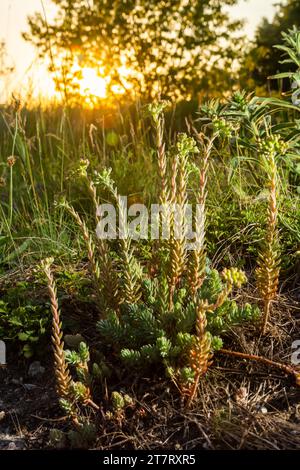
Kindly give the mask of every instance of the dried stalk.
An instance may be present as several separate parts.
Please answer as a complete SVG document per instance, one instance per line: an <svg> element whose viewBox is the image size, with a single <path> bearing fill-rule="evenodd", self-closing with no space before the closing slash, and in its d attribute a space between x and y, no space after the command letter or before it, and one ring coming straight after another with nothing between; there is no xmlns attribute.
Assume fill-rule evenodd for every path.
<svg viewBox="0 0 300 470"><path fill-rule="evenodd" d="M293 366L275 361L269 359L261 356L238 352L225 349L221 348L218 352L224 354L249 360L256 361L261 363L278 369L282 371L286 374L291 375L295 378L296 384L298 386L300 386L300 370L293 367Z"/></svg>

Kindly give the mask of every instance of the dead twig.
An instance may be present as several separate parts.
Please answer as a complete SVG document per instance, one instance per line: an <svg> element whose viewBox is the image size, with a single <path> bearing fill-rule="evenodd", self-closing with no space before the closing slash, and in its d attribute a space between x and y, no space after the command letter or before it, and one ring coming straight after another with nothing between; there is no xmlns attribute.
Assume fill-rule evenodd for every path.
<svg viewBox="0 0 300 470"><path fill-rule="evenodd" d="M300 370L297 369L290 365L271 360L262 356L233 351L221 348L218 352L219 353L237 357L249 360L256 361L269 366L279 369L285 373L289 375L293 375L295 379L297 386L300 386Z"/></svg>

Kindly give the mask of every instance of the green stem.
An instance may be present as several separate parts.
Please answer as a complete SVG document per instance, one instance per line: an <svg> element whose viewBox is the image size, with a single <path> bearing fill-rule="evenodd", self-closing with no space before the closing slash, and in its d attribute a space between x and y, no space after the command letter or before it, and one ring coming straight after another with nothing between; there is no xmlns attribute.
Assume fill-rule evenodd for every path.
<svg viewBox="0 0 300 470"><path fill-rule="evenodd" d="M10 166L10 174L9 193L9 218L8 223L9 221L9 226L10 228L12 224L13 214L13 166Z"/></svg>

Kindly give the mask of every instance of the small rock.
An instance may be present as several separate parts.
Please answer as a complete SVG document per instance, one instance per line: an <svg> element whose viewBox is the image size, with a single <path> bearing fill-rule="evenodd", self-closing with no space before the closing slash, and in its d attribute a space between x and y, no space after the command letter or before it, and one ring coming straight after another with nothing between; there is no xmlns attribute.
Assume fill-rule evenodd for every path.
<svg viewBox="0 0 300 470"><path fill-rule="evenodd" d="M260 409L260 412L263 414L267 414L268 412L267 408L264 406L263 405Z"/></svg>
<svg viewBox="0 0 300 470"><path fill-rule="evenodd" d="M35 361L29 365L28 374L31 377L38 377L43 375L45 371L45 367L41 366L41 364L39 361Z"/></svg>
<svg viewBox="0 0 300 470"><path fill-rule="evenodd" d="M81 342L85 342L85 340L82 335L78 334L74 335L68 335L68 334L64 336L64 340L67 345L68 346L72 348L77 349L79 346Z"/></svg>
<svg viewBox="0 0 300 470"><path fill-rule="evenodd" d="M24 388L28 391L29 391L33 390L37 388L37 385L31 384L24 384Z"/></svg>
<svg viewBox="0 0 300 470"><path fill-rule="evenodd" d="M18 379L15 378L11 379L11 383L15 385L21 385L23 382L23 377L21 377Z"/></svg>
<svg viewBox="0 0 300 470"><path fill-rule="evenodd" d="M0 421L2 421L5 417L5 413L6 412L2 411L0 413Z"/></svg>
<svg viewBox="0 0 300 470"><path fill-rule="evenodd" d="M17 450L17 447L15 442L10 442L7 447L7 450Z"/></svg>

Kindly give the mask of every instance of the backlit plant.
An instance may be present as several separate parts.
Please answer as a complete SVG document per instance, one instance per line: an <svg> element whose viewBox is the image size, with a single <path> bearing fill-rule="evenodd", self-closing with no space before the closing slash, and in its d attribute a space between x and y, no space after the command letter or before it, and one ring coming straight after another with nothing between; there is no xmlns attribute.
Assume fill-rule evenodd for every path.
<svg viewBox="0 0 300 470"><path fill-rule="evenodd" d="M152 277L140 280L141 298L134 302L122 301L119 312L114 311L98 322L98 328L102 341L118 353L126 365L147 368L152 364L161 364L165 369L166 373L176 384L191 403L196 393L199 380L207 371L214 353L223 344L220 335L228 328L245 320L255 320L259 311L248 304L239 308L236 303L228 298L234 286L240 286L245 280L245 275L237 269L224 270L221 276L207 265L204 246L206 183L206 177L213 140L200 139L200 150L193 138L181 134L178 138L176 150L169 165L164 171L164 181L160 188L159 200L164 202L167 208L175 201L180 212L179 224L182 228L181 237L175 238L173 220L170 216L171 227L169 240L162 240L157 273ZM200 206L200 218L196 233L196 250L189 252L183 226L184 208L188 200L189 164L190 158L199 163L199 183L195 198ZM107 187L115 187L107 176L98 175L97 182ZM155 112L154 123L160 122L159 117ZM161 159L161 151L157 157Z"/></svg>
<svg viewBox="0 0 300 470"><path fill-rule="evenodd" d="M64 350L63 334L61 324L60 313L58 303L56 285L51 269L53 259L49 258L42 261L41 265L41 269L44 274L51 304L52 320L52 344L54 356L54 367L56 379L57 391L60 401L61 407L72 420L75 425L79 430L84 428L86 423L80 411L79 405L88 406L98 409L98 406L92 401L90 388L91 382L88 368L89 358L89 350L85 343L81 342L79 346L78 352ZM73 380L69 367L69 363L75 366L78 379L77 381Z"/></svg>
<svg viewBox="0 0 300 470"><path fill-rule="evenodd" d="M263 160L266 171L268 184L267 184L269 193L266 225L265 232L265 236L261 250L258 257L256 275L258 289L263 303L264 316L262 330L265 334L270 314L271 302L276 297L279 280L279 266L280 260L277 224L278 210L277 206L278 186L278 176L276 160L277 155L281 155L285 153L287 149L287 144L278 137L272 135L258 143L259 152Z"/></svg>

